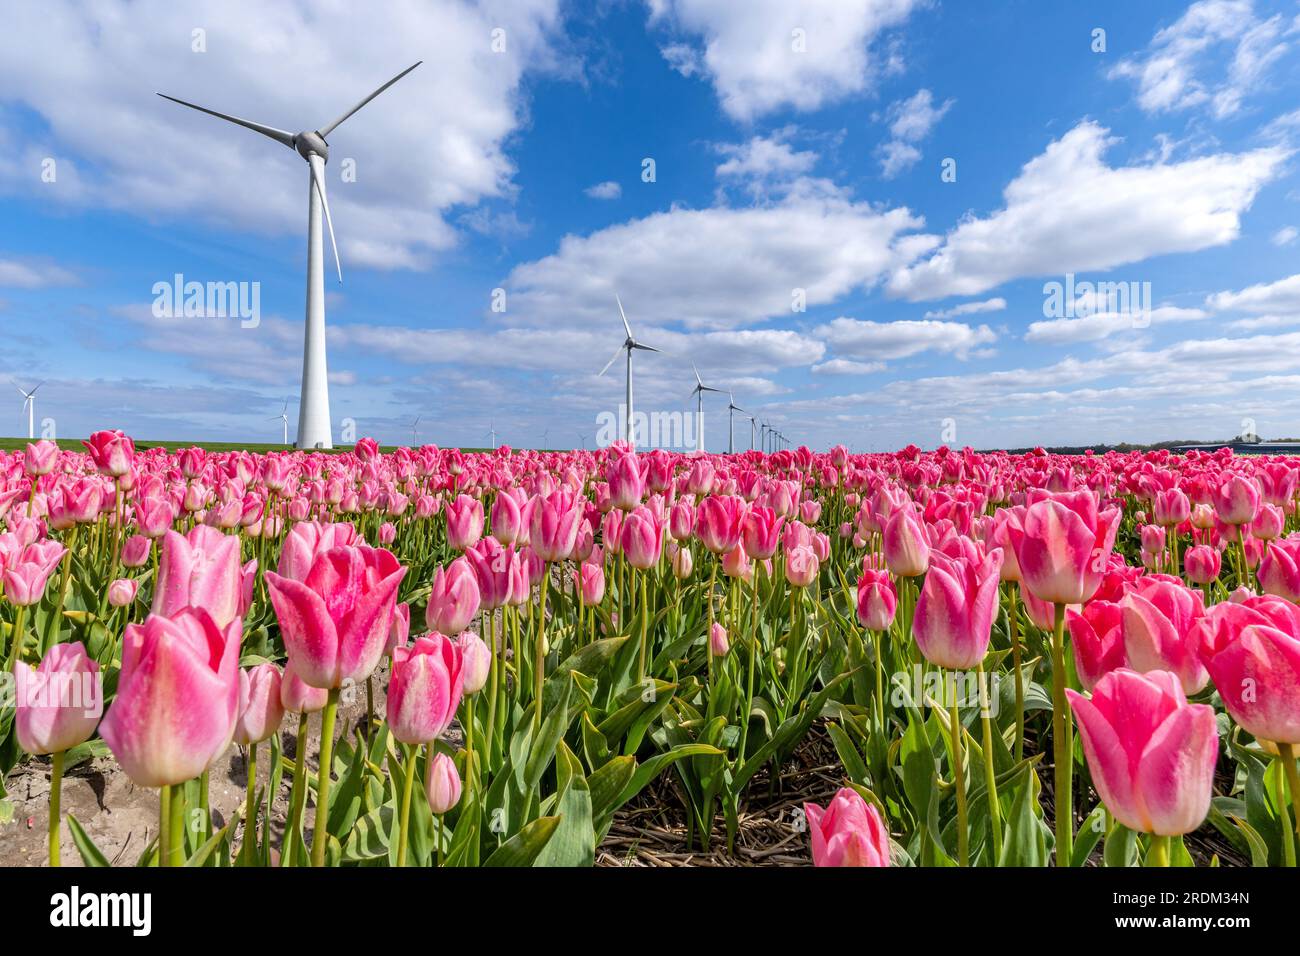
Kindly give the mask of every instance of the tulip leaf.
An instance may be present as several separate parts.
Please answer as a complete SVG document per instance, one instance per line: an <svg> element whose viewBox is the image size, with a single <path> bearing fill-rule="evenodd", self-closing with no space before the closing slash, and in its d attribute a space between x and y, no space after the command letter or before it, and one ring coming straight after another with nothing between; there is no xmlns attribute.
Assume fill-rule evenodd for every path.
<svg viewBox="0 0 1300 956"><path fill-rule="evenodd" d="M587 780L590 791L593 816L598 823L611 816L620 804L619 798L633 778L637 769L637 760L631 756L618 756L610 760L590 775Z"/></svg>
<svg viewBox="0 0 1300 956"><path fill-rule="evenodd" d="M1103 858L1106 866L1112 868L1122 868L1133 867L1137 865L1137 834L1122 824L1115 822L1110 833L1106 836L1103 853Z"/></svg>
<svg viewBox="0 0 1300 956"><path fill-rule="evenodd" d="M389 833L395 826L396 814L392 806L386 803L372 810L356 821L343 846L342 858L343 862L357 862L388 857L390 840Z"/></svg>
<svg viewBox="0 0 1300 956"><path fill-rule="evenodd" d="M859 751L846 732L837 723L827 723L826 728L844 767L852 781L865 784L869 778L867 767Z"/></svg>
<svg viewBox="0 0 1300 956"><path fill-rule="evenodd" d="M109 867L110 863L86 832L75 816L70 814L65 818L74 843L86 866L100 868Z"/></svg>
<svg viewBox="0 0 1300 956"><path fill-rule="evenodd" d="M495 850L483 863L483 867L529 867L533 865L555 833L561 821L557 815L538 818L522 827L520 831Z"/></svg>
<svg viewBox="0 0 1300 956"><path fill-rule="evenodd" d="M568 786L561 792L557 805L557 813L561 821L553 836L545 845L533 865L553 867L590 867L594 862L596 837L593 827L593 815L591 793L586 779L577 771L568 778Z"/></svg>
<svg viewBox="0 0 1300 956"><path fill-rule="evenodd" d="M1262 837L1246 820L1229 814L1229 819L1239 827L1241 832L1246 837L1249 847L1253 867L1267 867L1269 863L1269 849Z"/></svg>
<svg viewBox="0 0 1300 956"><path fill-rule="evenodd" d="M1047 848L1038 796L1039 786L1037 775L1027 765L1022 771L1014 802L1006 823L1006 829L999 866L1035 867L1047 865Z"/></svg>
<svg viewBox="0 0 1300 956"><path fill-rule="evenodd" d="M573 683L566 679L559 703L543 718L539 733L531 748L524 769L524 786L526 793L535 791L543 774L554 756L556 747L566 731L570 721L569 700Z"/></svg>

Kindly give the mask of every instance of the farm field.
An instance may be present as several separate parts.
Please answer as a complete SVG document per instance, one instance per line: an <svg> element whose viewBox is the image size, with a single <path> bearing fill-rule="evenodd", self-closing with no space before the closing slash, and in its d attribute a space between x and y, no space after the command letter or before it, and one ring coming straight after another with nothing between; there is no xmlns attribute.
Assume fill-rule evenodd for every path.
<svg viewBox="0 0 1300 956"><path fill-rule="evenodd" d="M141 446L119 432L97 432L80 451L40 441L0 456L3 659L11 695L0 713L0 860L30 865L265 867L662 866L1295 866L1300 789L1300 542L1296 512L1300 465L1294 458L1158 451L1075 456L938 451L681 454L616 446L593 452L381 448L369 438L334 454Z"/></svg>

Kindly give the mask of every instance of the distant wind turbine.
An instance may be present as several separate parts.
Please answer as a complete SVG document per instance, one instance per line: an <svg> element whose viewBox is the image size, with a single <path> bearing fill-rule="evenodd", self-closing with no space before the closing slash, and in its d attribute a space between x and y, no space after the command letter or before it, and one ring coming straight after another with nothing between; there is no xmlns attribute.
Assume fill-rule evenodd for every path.
<svg viewBox="0 0 1300 956"><path fill-rule="evenodd" d="M635 438L633 424L633 397L632 354L634 350L643 350L659 353L659 349L637 342L634 337L620 300L616 293L616 301L626 333L626 339L597 376L603 376L616 360L621 352L626 351L626 418L625 429L622 439L630 444L635 445Z"/></svg>
<svg viewBox="0 0 1300 956"><path fill-rule="evenodd" d="M288 399L286 398L280 415L272 417L269 421L281 421L283 425L283 444L287 445L289 444L287 431L288 425L287 409Z"/></svg>
<svg viewBox="0 0 1300 956"><path fill-rule="evenodd" d="M728 454L734 454L734 428L733 424L735 411L745 412L745 410L734 403L734 394L728 391L729 403L728 409L729 413L729 431Z"/></svg>
<svg viewBox="0 0 1300 956"><path fill-rule="evenodd" d="M418 426L421 420L421 416L416 416L411 425L413 440L413 447L419 447L420 444L419 439Z"/></svg>
<svg viewBox="0 0 1300 956"><path fill-rule="evenodd" d="M494 421L490 420L490 426L488 431L485 435L485 437L489 437L490 441L490 449L495 450L497 446L496 439L496 432L494 424Z"/></svg>
<svg viewBox="0 0 1300 956"><path fill-rule="evenodd" d="M757 418L750 414L749 419L751 423L751 438L750 451L755 450L757 446L756 441Z"/></svg>
<svg viewBox="0 0 1300 956"><path fill-rule="evenodd" d="M340 284L343 278L328 203L324 172L329 152L326 138L332 131L376 97L418 66L418 62L382 85L336 119L319 129L292 134L286 131L229 115L160 93L163 98L257 132L297 152L309 165L308 261L303 364L297 444L298 448L332 448L326 354L322 213L329 232Z"/></svg>
<svg viewBox="0 0 1300 956"><path fill-rule="evenodd" d="M14 383L17 390L24 398L23 406L28 415L28 440L34 440L34 397L37 391L46 382L42 381L29 391L25 390L15 382Z"/></svg>
<svg viewBox="0 0 1300 956"><path fill-rule="evenodd" d="M691 393L697 400L697 421L696 425L697 441L697 451L705 451L704 434L704 423L702 403L702 397L705 392L721 392L722 390L705 385L702 381L693 361L692 367L697 383Z"/></svg>

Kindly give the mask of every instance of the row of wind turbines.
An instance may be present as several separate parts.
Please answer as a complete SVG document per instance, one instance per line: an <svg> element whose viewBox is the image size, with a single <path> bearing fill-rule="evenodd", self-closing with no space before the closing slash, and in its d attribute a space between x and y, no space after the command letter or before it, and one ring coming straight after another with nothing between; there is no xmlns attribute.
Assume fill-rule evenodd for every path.
<svg viewBox="0 0 1300 956"><path fill-rule="evenodd" d="M626 415L622 425L621 439L631 445L636 445L633 423L634 398L633 379L633 353L638 350L660 353L664 351L639 341L635 338L619 296L615 294L615 299L626 335L626 339L597 375L602 377L620 356L625 353L625 399ZM737 405L732 392L726 389L728 397L728 454L735 454L734 417L736 412L742 412L751 422L750 449L760 448L766 452L773 452L789 446L789 439L767 422L759 422L756 416ZM696 400L696 451L705 451L703 395L707 392L723 394L724 390L704 383L693 360L691 364L696 383L689 395Z"/></svg>
<svg viewBox="0 0 1300 956"><path fill-rule="evenodd" d="M296 447L304 449L332 448L332 431L329 404L326 353L323 234L328 230L340 285L342 281L341 264L328 203L325 170L329 155L328 136L339 126L421 64L419 60L384 83L331 122L319 128L295 133L221 112L159 92L158 96L177 104L251 130L295 151L308 164L308 244L304 347ZM768 422L762 422L736 404L729 390L729 452L734 453L734 413L748 414L751 424L751 447L773 452L787 446L790 440ZM616 298L627 337L619 352L626 351L626 417L623 440L635 443L632 425L633 400L632 351L661 351L635 340L622 306ZM703 393L724 391L705 384L692 364L697 384L690 394L696 398L697 430L697 450L704 450L703 421ZM288 444L288 399L280 415L270 420L283 423L284 444ZM32 391L24 394L29 414L29 432L34 421ZM413 441L419 445L418 416L411 424ZM486 436L496 448L496 426L491 423ZM618 351L599 374L603 375L618 357Z"/></svg>

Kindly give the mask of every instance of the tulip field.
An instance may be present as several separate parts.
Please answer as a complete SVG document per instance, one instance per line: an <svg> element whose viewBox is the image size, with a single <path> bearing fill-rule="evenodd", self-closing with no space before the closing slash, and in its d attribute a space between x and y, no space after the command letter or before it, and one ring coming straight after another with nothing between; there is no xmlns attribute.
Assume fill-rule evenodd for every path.
<svg viewBox="0 0 1300 956"><path fill-rule="evenodd" d="M1067 867L1296 865L1300 800L1300 460L1162 451L1073 455L906 449L886 455L800 450L715 456L612 448L565 452L379 447L369 438L342 452L138 449L122 432L99 431L76 452L43 440L0 455L0 655L0 808L1 864L241 867L728 865ZM127 787L144 808L125 855L99 847L86 813L64 803L92 771L110 781L103 813ZM18 830L40 831L42 851L17 858ZM214 795L234 774L243 792L219 814Z"/></svg>

